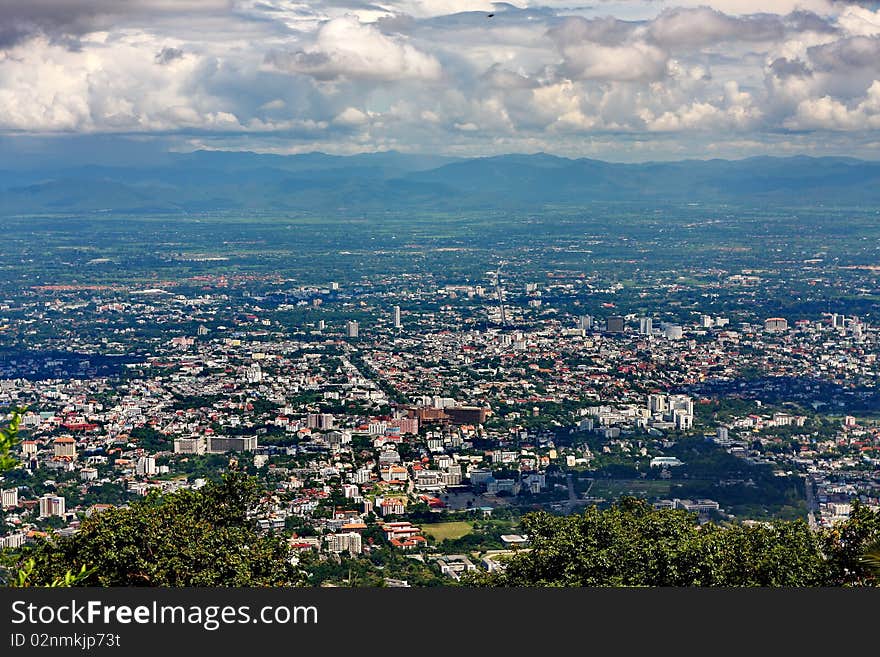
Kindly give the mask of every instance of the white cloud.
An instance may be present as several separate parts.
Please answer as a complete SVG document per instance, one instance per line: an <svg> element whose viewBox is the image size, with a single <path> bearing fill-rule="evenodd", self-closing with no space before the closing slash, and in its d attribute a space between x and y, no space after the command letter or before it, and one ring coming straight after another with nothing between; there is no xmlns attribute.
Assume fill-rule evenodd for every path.
<svg viewBox="0 0 880 657"><path fill-rule="evenodd" d="M273 52L269 54L267 61L281 70L309 75L319 79L354 78L392 81L412 78L419 79L437 79L441 73L441 67L436 58L419 50L401 38L388 37L371 24L363 24L355 16L345 16L325 22L318 30L312 43L301 50L290 52Z"/></svg>
<svg viewBox="0 0 880 657"><path fill-rule="evenodd" d="M352 127L365 125L371 120L368 114L354 107L348 107L334 118L333 122L337 124Z"/></svg>
<svg viewBox="0 0 880 657"><path fill-rule="evenodd" d="M852 35L863 36L873 36L880 35L880 10L875 11L859 6L847 6L838 19L839 25L847 32Z"/></svg>
<svg viewBox="0 0 880 657"><path fill-rule="evenodd" d="M665 76L668 56L660 48L641 42L637 42L620 46L608 46L588 42L563 47L564 60L563 71L567 76L575 79L632 81L639 80L656 80Z"/></svg>
<svg viewBox="0 0 880 657"><path fill-rule="evenodd" d="M682 153L699 141L725 153L763 143L781 145L776 136L794 130L853 149L878 140L880 101L877 64L880 59L880 12L851 3L822 0L780 0L769 4L734 0L605 0L594 4L547 0L520 0L512 4L462 0L315 0L234 0L235 11L227 0L144 1L135 12L133 1L35 0L29 4L0 0L9 29L0 30L0 132L102 132L177 133L213 147L260 145L269 150L322 148L339 152L388 148L477 154L507 148L597 154L616 142L631 153ZM806 147L806 137L786 141L786 148Z"/></svg>
<svg viewBox="0 0 880 657"><path fill-rule="evenodd" d="M795 116L786 121L786 126L795 129L830 130L873 130L880 129L880 80L875 80L859 101L851 106L828 96L805 99L799 103Z"/></svg>

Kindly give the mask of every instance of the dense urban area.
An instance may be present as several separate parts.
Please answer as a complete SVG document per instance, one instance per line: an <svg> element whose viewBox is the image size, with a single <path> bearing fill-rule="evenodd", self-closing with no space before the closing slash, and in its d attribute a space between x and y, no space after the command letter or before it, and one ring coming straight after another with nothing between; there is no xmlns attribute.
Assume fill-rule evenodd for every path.
<svg viewBox="0 0 880 657"><path fill-rule="evenodd" d="M880 295L876 213L856 209L798 208L776 209L683 203L657 206L616 204L539 213L361 217L184 215L140 217L42 215L12 218L0 260L0 407L23 410L17 466L3 475L0 545L13 554L47 537L75 535L84 519L151 494L201 488L232 469L255 475L264 489L257 529L282 534L294 553L310 560L313 584L444 585L471 573L502 570L506 555L530 546L520 518L534 509L562 515L633 496L658 507L688 510L702 521L758 523L802 518L817 530L847 520L855 502L877 510L880 493L880 414L877 305Z"/></svg>

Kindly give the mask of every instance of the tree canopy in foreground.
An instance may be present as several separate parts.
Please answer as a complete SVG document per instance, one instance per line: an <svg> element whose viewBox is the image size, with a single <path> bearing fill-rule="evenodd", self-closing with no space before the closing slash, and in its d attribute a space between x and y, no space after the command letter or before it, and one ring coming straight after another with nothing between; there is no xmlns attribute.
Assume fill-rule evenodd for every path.
<svg viewBox="0 0 880 657"><path fill-rule="evenodd" d="M93 573L84 583L90 586L273 586L301 583L300 574L290 561L289 549L282 537L258 532L249 514L259 503L259 489L254 481L240 473L231 473L199 490L183 490L163 495L154 493L128 507L108 509L84 519L78 532L72 536L51 538L25 556L35 562L30 577L32 585L43 585L68 572L78 572L84 565Z"/></svg>
<svg viewBox="0 0 880 657"><path fill-rule="evenodd" d="M876 573L862 558L869 546L880 538L880 514L856 504L850 519L831 530L812 531L804 521L779 521L767 524L742 525L699 524L694 515L679 510L658 510L642 500L626 499L604 510L592 506L579 515L556 516L543 512L527 515L522 522L532 547L507 559L505 571L470 575L463 583L481 586L750 586L781 587L877 585Z"/></svg>

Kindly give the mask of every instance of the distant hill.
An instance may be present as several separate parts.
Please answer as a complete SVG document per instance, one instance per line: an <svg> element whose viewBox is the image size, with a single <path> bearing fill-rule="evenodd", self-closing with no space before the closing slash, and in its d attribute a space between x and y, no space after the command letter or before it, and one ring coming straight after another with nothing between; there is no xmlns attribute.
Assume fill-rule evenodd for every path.
<svg viewBox="0 0 880 657"><path fill-rule="evenodd" d="M830 157L752 158L734 161L717 159L624 164L588 159L570 159L544 154L517 154L468 159L389 152L344 156L315 153L286 156L243 152L199 151L185 154L171 154L163 164L141 167L110 166L52 167L0 171L0 214L109 212L150 213L217 211L289 211L345 213L410 210L537 209L549 205L580 205L598 201L679 202L858 205L880 203L880 162Z"/></svg>

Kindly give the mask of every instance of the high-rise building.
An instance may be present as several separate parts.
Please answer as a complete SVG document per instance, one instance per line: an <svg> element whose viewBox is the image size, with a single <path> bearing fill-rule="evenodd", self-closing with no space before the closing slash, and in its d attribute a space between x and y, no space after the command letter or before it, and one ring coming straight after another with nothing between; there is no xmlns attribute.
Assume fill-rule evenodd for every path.
<svg viewBox="0 0 880 657"><path fill-rule="evenodd" d="M362 551L362 538L360 534L356 532L331 534L327 536L327 548L329 552L339 553L347 551L352 555L360 554Z"/></svg>
<svg viewBox="0 0 880 657"><path fill-rule="evenodd" d="M357 321L351 320L346 323L346 333L347 337L352 338L359 338L359 325Z"/></svg>
<svg viewBox="0 0 880 657"><path fill-rule="evenodd" d="M708 315L704 314L700 316L700 326L703 328L710 328L714 326L714 321L712 317Z"/></svg>
<svg viewBox="0 0 880 657"><path fill-rule="evenodd" d="M651 335L653 331L653 325L652 318L648 317L641 317L640 320L639 329L639 333L643 335Z"/></svg>
<svg viewBox="0 0 880 657"><path fill-rule="evenodd" d="M254 434L249 436L210 436L208 439L208 447L207 451L211 453L224 453L230 451L238 452L253 451L257 449L257 438Z"/></svg>
<svg viewBox="0 0 880 657"><path fill-rule="evenodd" d="M683 410L677 409L673 411L673 419L676 430L682 430L682 431L691 429L693 425L693 416Z"/></svg>
<svg viewBox="0 0 880 657"><path fill-rule="evenodd" d="M773 317L774 318L769 318L764 321L764 330L767 332L781 332L788 329L788 324L787 320L783 318Z"/></svg>
<svg viewBox="0 0 880 657"><path fill-rule="evenodd" d="M174 453L187 454L192 454L201 455L205 453L206 449L206 442L204 438L200 436L195 436L191 437L182 437L174 439L174 445L173 449Z"/></svg>
<svg viewBox="0 0 880 657"><path fill-rule="evenodd" d="M578 319L578 323L577 328L585 330L590 330L593 325L593 318L589 315L581 315Z"/></svg>
<svg viewBox="0 0 880 657"><path fill-rule="evenodd" d="M672 324L666 324L663 330L664 335L667 339L674 340L678 340L682 339L683 335L683 328L679 325Z"/></svg>
<svg viewBox="0 0 880 657"><path fill-rule="evenodd" d="M610 333L620 333L624 332L625 319L621 316L614 315L610 316L606 319L606 331Z"/></svg>
<svg viewBox="0 0 880 657"><path fill-rule="evenodd" d="M393 309L393 326L398 329L401 328L401 311L400 306L395 305Z"/></svg>
<svg viewBox="0 0 880 657"><path fill-rule="evenodd" d="M666 394L648 394L648 409L652 414L659 413L664 413L668 410Z"/></svg>
<svg viewBox="0 0 880 657"><path fill-rule="evenodd" d="M151 456L145 456L139 458L136 465L136 473L139 475L144 475L151 476L156 474L157 470L155 457Z"/></svg>
<svg viewBox="0 0 880 657"><path fill-rule="evenodd" d="M329 430L334 428L334 417L332 414L322 413L310 413L307 417L307 424L308 428L313 429Z"/></svg>
<svg viewBox="0 0 880 657"><path fill-rule="evenodd" d="M66 509L65 498L47 493L39 499L40 518L46 518L54 516L64 516Z"/></svg>
<svg viewBox="0 0 880 657"><path fill-rule="evenodd" d="M76 440L70 437L63 436L58 438L54 442L54 455L58 458L69 458L71 459L76 458Z"/></svg>
<svg viewBox="0 0 880 657"><path fill-rule="evenodd" d="M18 488L11 488L9 489L3 489L0 494L0 498L2 498L2 502L0 505L4 509L10 509L18 506Z"/></svg>
<svg viewBox="0 0 880 657"><path fill-rule="evenodd" d="M673 411L680 410L689 415L693 416L694 410L693 399L687 395L679 394L677 395L671 395L668 397L669 409Z"/></svg>

